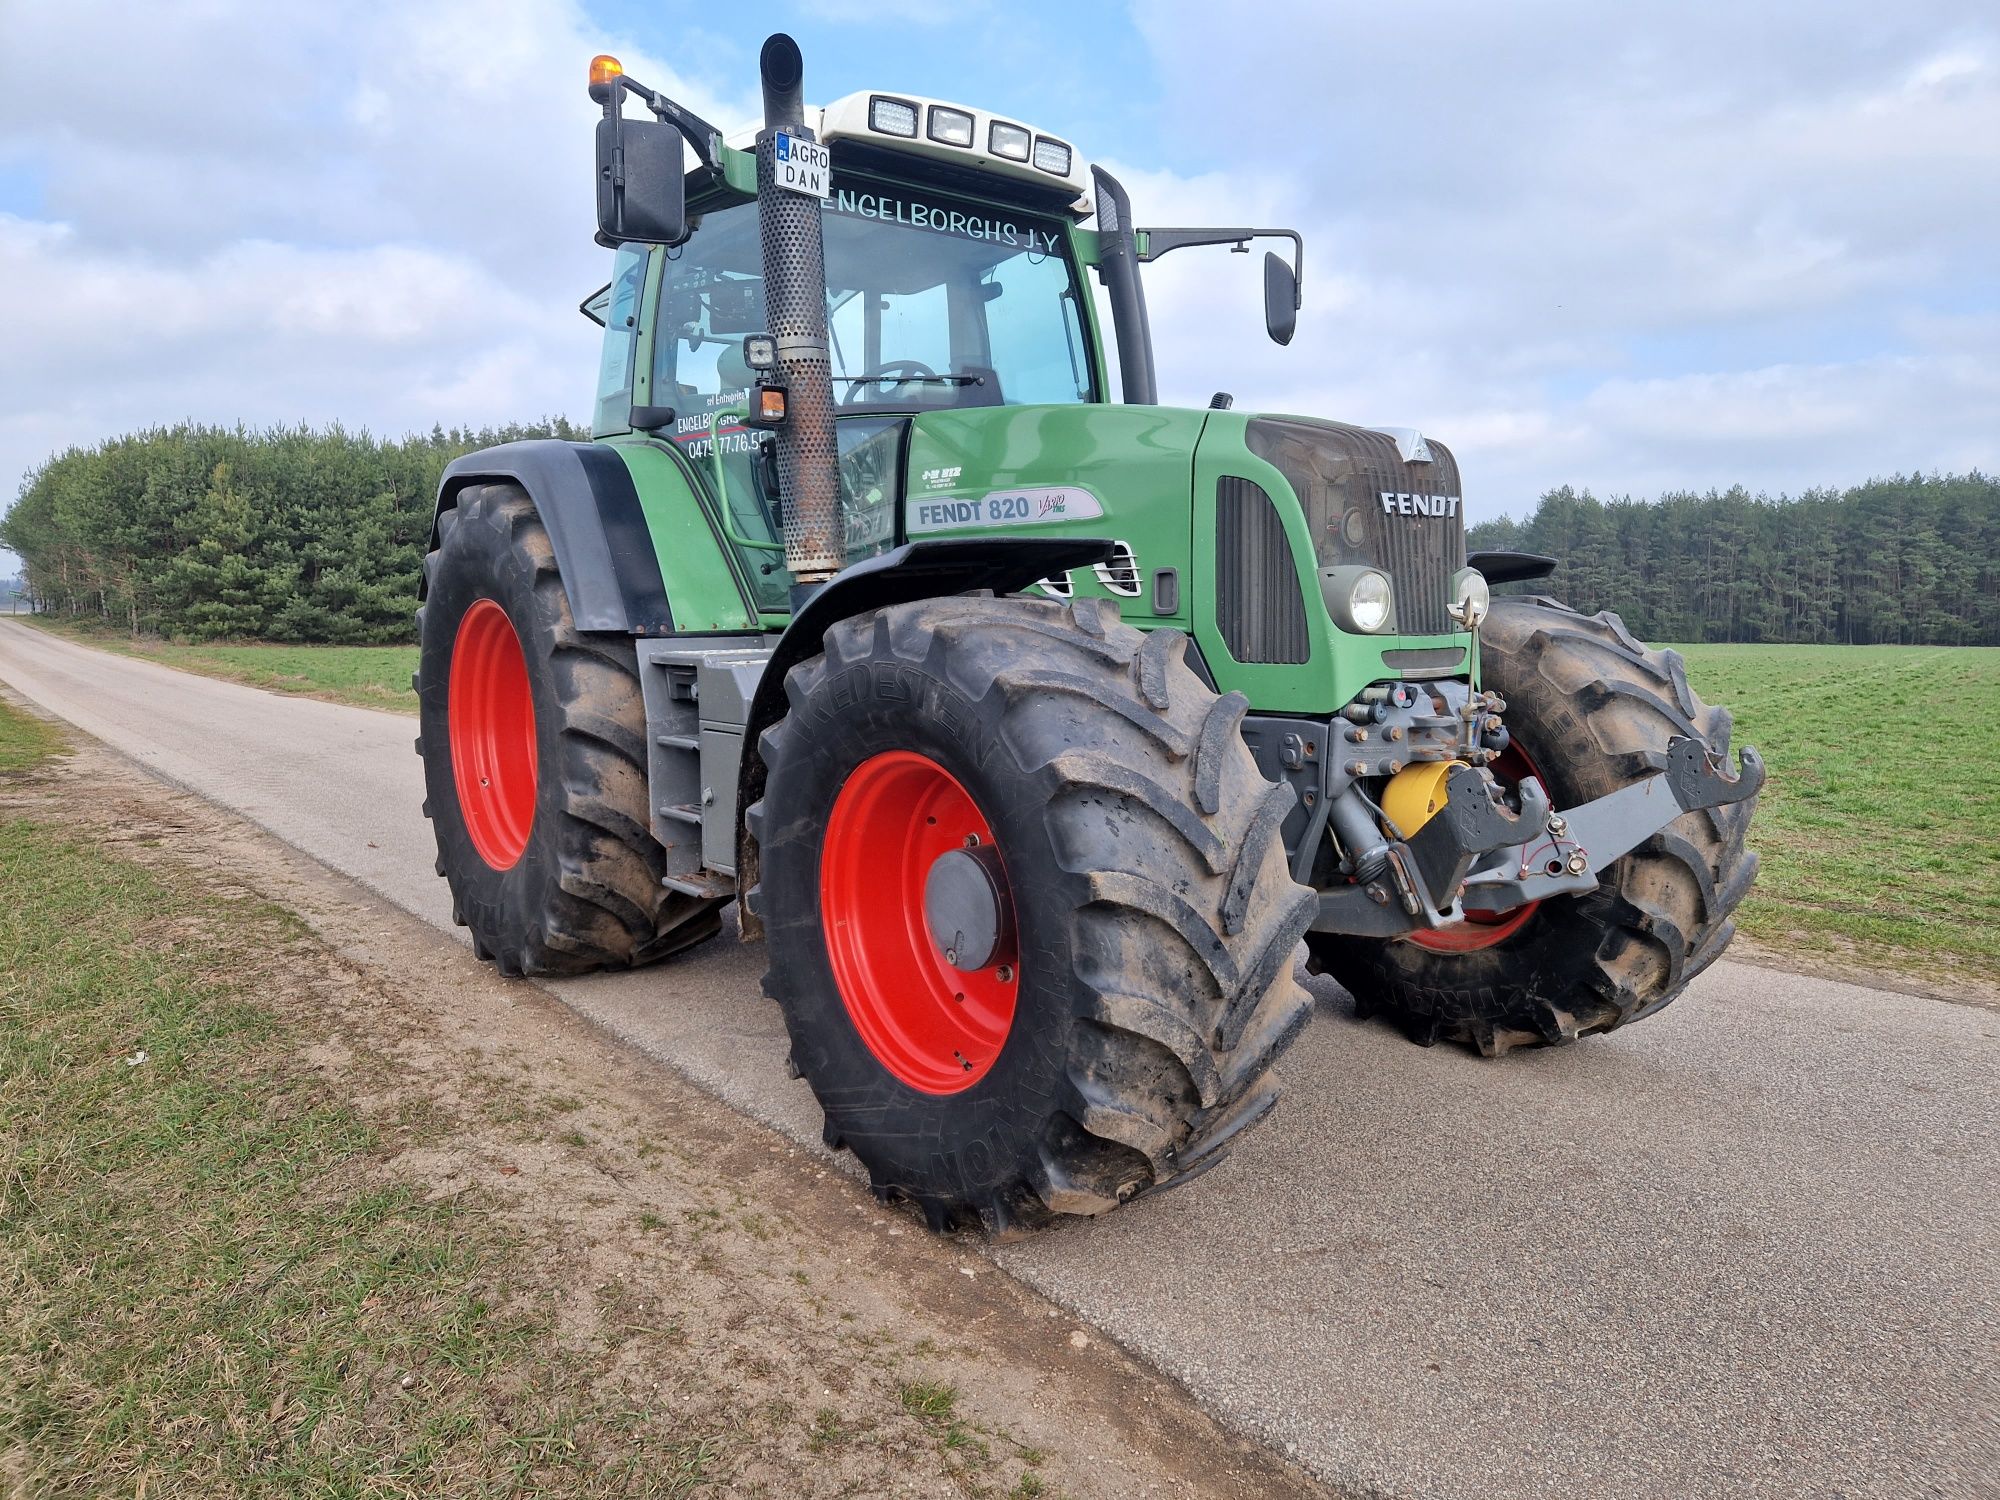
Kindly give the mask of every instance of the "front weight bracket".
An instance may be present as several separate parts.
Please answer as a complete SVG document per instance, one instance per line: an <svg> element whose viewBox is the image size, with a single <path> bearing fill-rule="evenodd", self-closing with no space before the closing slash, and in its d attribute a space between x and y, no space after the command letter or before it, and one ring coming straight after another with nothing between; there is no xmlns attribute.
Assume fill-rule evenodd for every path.
<svg viewBox="0 0 2000 1500"><path fill-rule="evenodd" d="M1756 795L1765 781L1765 766L1755 747L1745 746L1738 751L1739 774L1730 776L1724 759L1709 750L1700 740L1690 737L1674 737L1668 746L1666 774L1677 805L1685 812L1736 804Z"/></svg>

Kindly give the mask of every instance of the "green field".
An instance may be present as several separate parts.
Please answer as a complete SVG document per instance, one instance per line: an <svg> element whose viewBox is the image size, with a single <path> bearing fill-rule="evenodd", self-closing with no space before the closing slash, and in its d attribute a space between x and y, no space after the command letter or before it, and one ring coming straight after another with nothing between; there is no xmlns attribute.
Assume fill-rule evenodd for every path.
<svg viewBox="0 0 2000 1500"><path fill-rule="evenodd" d="M2000 719L2000 648L1703 645L1681 647L1697 692L1734 710L1738 739L1763 751L1771 774L1752 837L1764 860L1760 880L1739 917L1740 930L1769 946L1883 971L1936 987L1970 976L1989 989L2000 960L2000 793L1985 777L1998 764L1990 727ZM184 645L90 635L81 638L207 675L364 706L414 711L415 647Z"/></svg>
<svg viewBox="0 0 2000 1500"><path fill-rule="evenodd" d="M1737 741L1755 744L1765 755L1770 775L1752 837L1763 861L1759 884L1744 906L1740 929L1773 946L1838 958L1936 983L1969 976L1989 989L2000 952L2000 791L1991 778L1999 762L1992 729L2000 714L2000 648L1705 645L1682 648L1695 691L1734 710Z"/></svg>

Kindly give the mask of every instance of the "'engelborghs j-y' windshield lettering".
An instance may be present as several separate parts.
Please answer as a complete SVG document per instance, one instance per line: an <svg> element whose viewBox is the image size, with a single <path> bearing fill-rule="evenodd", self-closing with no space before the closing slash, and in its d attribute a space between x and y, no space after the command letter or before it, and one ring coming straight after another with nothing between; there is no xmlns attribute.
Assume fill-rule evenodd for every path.
<svg viewBox="0 0 2000 1500"><path fill-rule="evenodd" d="M832 205L838 212L1025 249L1032 253L1054 253L1058 243L1054 233L1031 226L1022 226L997 218L878 195L842 189L837 192Z"/></svg>

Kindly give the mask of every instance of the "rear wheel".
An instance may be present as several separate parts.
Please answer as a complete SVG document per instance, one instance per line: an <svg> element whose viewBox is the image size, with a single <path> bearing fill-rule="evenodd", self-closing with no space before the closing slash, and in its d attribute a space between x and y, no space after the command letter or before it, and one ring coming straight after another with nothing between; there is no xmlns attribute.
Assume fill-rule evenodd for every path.
<svg viewBox="0 0 2000 1500"><path fill-rule="evenodd" d="M1276 1100L1270 1065L1303 1025L1311 1003L1293 973L1294 953L1315 901L1289 877L1278 830L1291 793L1263 779L1241 738L1242 697L1216 698L1184 664L1185 636L1126 628L1102 603L949 597L864 613L827 631L824 652L787 677L788 715L763 736L767 791L750 814L763 872L752 902L768 928L768 991L782 1004L798 1068L825 1107L827 1140L856 1152L881 1196L914 1199L936 1229L977 1219L995 1231L1104 1210L1205 1169Z"/></svg>
<svg viewBox="0 0 2000 1500"><path fill-rule="evenodd" d="M508 974L558 974L643 964L700 941L719 929L719 904L667 891L662 852L651 832L646 791L644 710L635 648L629 639L577 632L546 532L524 490L502 483L469 486L441 516L439 546L426 558L427 602L419 611L420 665L417 677L427 798L438 846L437 872L450 883L454 918L471 929L475 950Z"/></svg>
<svg viewBox="0 0 2000 1500"><path fill-rule="evenodd" d="M1732 913L1754 880L1758 857L1744 846L1756 799L1683 815L1603 871L1596 890L1474 917L1460 926L1389 941L1319 933L1308 938L1314 968L1335 978L1353 994L1359 1010L1389 1017L1419 1044L1455 1040L1491 1056L1521 1045L1561 1044L1653 1014L1671 1002L1724 949L1733 933ZM1665 768L1667 745L1675 736L1694 736L1720 755L1729 747L1731 720L1727 709L1703 704L1691 689L1677 653L1647 650L1611 612L1586 618L1551 599L1496 599L1481 636L1482 684L1502 693L1514 746L1494 769L1504 782L1538 774L1558 809L1588 802Z"/></svg>

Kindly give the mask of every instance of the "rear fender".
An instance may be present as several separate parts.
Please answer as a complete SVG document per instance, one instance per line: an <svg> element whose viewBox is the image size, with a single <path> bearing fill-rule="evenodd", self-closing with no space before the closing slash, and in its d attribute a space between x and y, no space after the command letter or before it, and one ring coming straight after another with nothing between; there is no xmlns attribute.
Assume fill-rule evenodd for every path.
<svg viewBox="0 0 2000 1500"><path fill-rule="evenodd" d="M647 636L671 634L674 624L656 551L630 470L616 450L605 445L539 438L504 444L463 455L448 466L441 481L430 541L432 549L438 544L438 517L456 506L459 493L470 484L512 481L528 492L548 533L577 629Z"/></svg>

